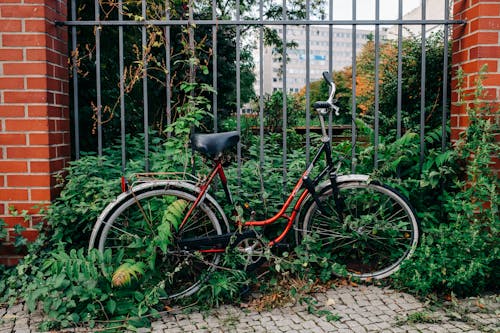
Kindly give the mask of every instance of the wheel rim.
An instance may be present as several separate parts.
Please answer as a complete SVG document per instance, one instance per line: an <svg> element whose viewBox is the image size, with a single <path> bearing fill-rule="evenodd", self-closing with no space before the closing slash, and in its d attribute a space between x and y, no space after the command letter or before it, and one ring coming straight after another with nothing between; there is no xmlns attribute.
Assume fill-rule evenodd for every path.
<svg viewBox="0 0 500 333"><path fill-rule="evenodd" d="M331 189L321 197L321 204L325 213L320 212L315 202L311 205L305 219L304 232L316 242L320 242L321 249L336 263L345 268L350 275L362 278L383 278L397 270L403 260L409 257L414 251L418 237L418 226L410 206L399 195L384 187L371 184L357 183L348 183L339 185L340 196L345 199L345 206L341 217L335 208L331 194Z"/></svg>
<svg viewBox="0 0 500 333"><path fill-rule="evenodd" d="M134 195L128 200L123 203L105 219L103 230L99 242L99 249L102 253L107 249L111 249L114 256L120 255L119 248L125 249L121 262L128 260L149 260L143 256L148 246L152 246L151 241L158 232L157 227L173 203L178 200L187 201L183 211L179 213L182 218L196 198L188 193L174 190L162 189L157 189ZM162 284L167 295L171 299L192 295L199 289L201 284L215 268L219 262L221 256L216 253L200 253L187 251L178 247L176 240L183 238L190 238L223 234L214 213L202 203L193 212L190 218L180 230L173 231L173 237L165 253L158 247L154 254L154 262L155 268L150 280L146 283Z"/></svg>

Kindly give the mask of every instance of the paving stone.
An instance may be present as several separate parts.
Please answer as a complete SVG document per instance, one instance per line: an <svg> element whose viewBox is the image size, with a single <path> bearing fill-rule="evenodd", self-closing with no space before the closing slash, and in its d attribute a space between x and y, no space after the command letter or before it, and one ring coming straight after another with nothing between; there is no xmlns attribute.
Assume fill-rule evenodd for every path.
<svg viewBox="0 0 500 333"><path fill-rule="evenodd" d="M391 332L395 333L404 332L456 333L500 332L498 313L500 309L497 294L480 299L472 298L448 304L442 309L433 309L428 307L413 296L395 291L386 287L364 286L355 287L346 286L311 295L317 303L317 310L327 310L341 318L337 321L328 321L326 317L309 313L305 305L295 304L267 311L256 312L249 309L241 309L236 306L225 305L208 312L198 313L167 313L159 320L153 323L151 328L140 332L167 333L205 332L214 333L244 333L263 332L278 333L285 332L289 333L300 332L316 333L335 332ZM0 308L0 333L18 333L38 332L36 327L43 319L41 312L27 313L25 304L19 304L6 308ZM405 318L410 314L419 311L425 311L440 319L441 323L404 323ZM447 316L446 311L464 314L462 319L467 321L463 322ZM78 330L68 330L65 332L86 332L83 328ZM461 306L460 310L455 310L455 306ZM478 302L482 305L480 309Z"/></svg>

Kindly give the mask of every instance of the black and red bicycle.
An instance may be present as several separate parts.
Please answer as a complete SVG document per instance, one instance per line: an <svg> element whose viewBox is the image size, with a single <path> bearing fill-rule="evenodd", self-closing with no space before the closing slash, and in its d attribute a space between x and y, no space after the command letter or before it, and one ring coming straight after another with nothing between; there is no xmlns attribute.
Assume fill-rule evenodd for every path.
<svg viewBox="0 0 500 333"><path fill-rule="evenodd" d="M229 249L236 250L246 258L246 268L253 268L262 262L267 248L272 248L284 240L286 235L294 231L294 240L299 243L305 239L311 239L327 253L336 266L342 267L353 276L363 279L386 277L401 267L402 261L410 257L416 248L419 237L419 225L413 209L406 198L390 187L361 174L338 175L340 163L332 160L331 139L327 134L324 117L334 110L338 115L338 107L334 104L335 85L327 71L323 76L332 88L328 101L315 102L314 107L318 113L322 130L321 146L278 212L268 219L230 222L220 204L209 191L212 184L218 176L228 204L234 205L223 167L224 153L239 143L239 132L191 135L191 147L214 163L212 170L204 179L180 180L145 178L132 186L104 209L94 226L89 246L98 248L102 252L110 248L112 256L120 256L120 261L133 260L143 254L152 236L165 231L158 230L158 226L170 219L177 220L168 231L172 233L170 245L155 255L155 270L166 278L162 281L166 294L172 299L191 295L199 290L210 274L219 267L223 257ZM277 223L281 228L270 240L264 236L262 227ZM326 162L321 169L318 162L323 155ZM310 176L316 168L315 177Z"/></svg>

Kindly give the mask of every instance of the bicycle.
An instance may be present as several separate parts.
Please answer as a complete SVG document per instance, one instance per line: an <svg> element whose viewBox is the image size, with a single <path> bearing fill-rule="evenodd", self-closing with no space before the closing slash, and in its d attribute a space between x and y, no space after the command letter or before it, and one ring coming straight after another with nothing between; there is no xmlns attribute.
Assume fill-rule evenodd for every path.
<svg viewBox="0 0 500 333"><path fill-rule="evenodd" d="M107 249L111 249L112 256L120 256L121 260L133 259L143 253L145 244L158 232L157 226L176 215L178 221L172 227L173 234L169 247L155 253L155 269L165 276L164 289L169 300L191 295L198 291L211 273L219 267L223 256L231 249L236 249L246 257L246 268L252 269L263 263L266 247L272 248L281 243L291 230L295 230L295 241L299 243L309 237L331 255L335 262L346 269L349 274L362 279L383 278L398 270L404 260L409 258L415 250L419 239L419 223L408 200L391 187L370 179L368 175L357 174L339 175L341 161L334 163L330 143L331 139L327 134L324 117L334 110L337 116L340 110L335 104L335 85L329 73L325 72L323 77L331 87L331 92L327 101L316 102L313 106L318 113L322 132L321 146L278 212L273 216L263 220L238 221L232 226L218 201L209 192L209 188L218 175L228 204L235 206L223 167L224 153L239 143L239 133L235 131L211 134L191 134L191 147L213 162L212 170L204 180L194 179L145 179L127 189L103 210L93 229L89 246L103 252ZM284 226L277 236L264 244L261 227L270 225L281 219L285 220ZM326 165L313 179L309 176L322 155L326 156Z"/></svg>

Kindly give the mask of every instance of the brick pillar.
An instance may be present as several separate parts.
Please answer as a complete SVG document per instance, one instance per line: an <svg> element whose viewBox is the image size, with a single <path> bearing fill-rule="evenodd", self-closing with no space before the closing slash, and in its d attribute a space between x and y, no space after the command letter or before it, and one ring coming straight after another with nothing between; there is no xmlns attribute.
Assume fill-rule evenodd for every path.
<svg viewBox="0 0 500 333"><path fill-rule="evenodd" d="M0 5L0 218L6 222L10 228L8 238L0 241L0 263L11 264L16 262L20 255L15 256L8 244L14 240L15 235L12 228L18 223L26 229L21 234L31 241L38 235L33 226L41 220L37 218L38 208L33 207L49 203L56 195L54 175L64 167L70 157L69 111L67 53L67 29L63 27L56 27L54 22L66 20L67 9L66 0L1 0ZM15 216L14 210L20 212L26 210L35 216L27 219Z"/></svg>
<svg viewBox="0 0 500 333"><path fill-rule="evenodd" d="M459 66L463 69L465 76L463 87L467 93L473 92L478 74L483 65L487 65L487 73L483 84L486 93L484 100L498 111L500 104L500 0L455 0L453 7L453 18L467 21L464 25L454 27L453 36L453 53L452 57L453 73L452 86L453 90L451 112L451 138L454 143L469 124L465 105L457 105L458 98L456 73ZM496 122L500 121L497 111Z"/></svg>

